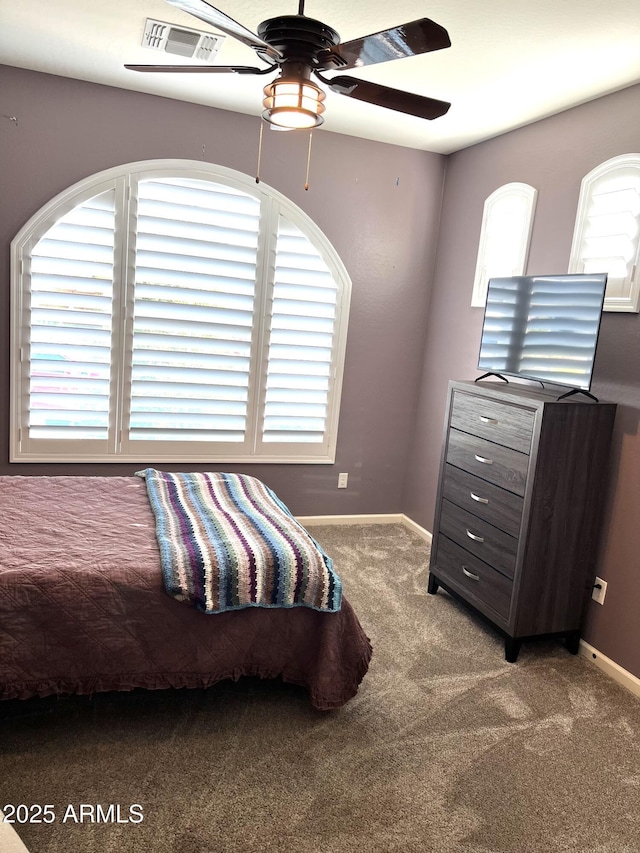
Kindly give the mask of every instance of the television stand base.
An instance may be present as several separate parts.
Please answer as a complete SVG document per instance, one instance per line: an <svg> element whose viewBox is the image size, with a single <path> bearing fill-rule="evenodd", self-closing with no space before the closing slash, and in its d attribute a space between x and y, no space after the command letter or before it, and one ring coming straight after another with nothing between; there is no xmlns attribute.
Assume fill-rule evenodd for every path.
<svg viewBox="0 0 640 853"><path fill-rule="evenodd" d="M498 378L502 380L507 384L509 384L509 380L503 375L499 373L491 372L486 372L474 380L476 383L483 379L493 376ZM536 382L540 384L542 388L545 388L544 383L539 379L534 379L527 377L522 377L522 378L532 382Z"/></svg>
<svg viewBox="0 0 640 853"><path fill-rule="evenodd" d="M589 392L584 390L578 389L573 389L567 392L566 392L558 397L557 400L560 400L578 394L582 394L586 396L596 402L599 402L598 398Z"/></svg>
<svg viewBox="0 0 640 853"><path fill-rule="evenodd" d="M493 376L498 378L502 380L507 384L509 384L508 379L499 373L490 372L486 372L474 380L476 383L485 378Z"/></svg>

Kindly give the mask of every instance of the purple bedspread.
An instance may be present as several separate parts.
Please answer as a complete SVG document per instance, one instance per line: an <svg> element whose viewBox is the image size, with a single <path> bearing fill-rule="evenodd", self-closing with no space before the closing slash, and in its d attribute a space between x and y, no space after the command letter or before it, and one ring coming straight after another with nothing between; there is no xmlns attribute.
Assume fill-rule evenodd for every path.
<svg viewBox="0 0 640 853"><path fill-rule="evenodd" d="M0 698L25 698L62 693L87 693L138 688L204 687L246 675L281 679L307 687L313 706L325 710L339 707L354 696L368 668L372 648L352 608L343 596L341 611L332 614L307 608L269 609L257 608L207 615L170 597L164 590L154 520L143 481L136 477L42 477L0 476Z"/></svg>

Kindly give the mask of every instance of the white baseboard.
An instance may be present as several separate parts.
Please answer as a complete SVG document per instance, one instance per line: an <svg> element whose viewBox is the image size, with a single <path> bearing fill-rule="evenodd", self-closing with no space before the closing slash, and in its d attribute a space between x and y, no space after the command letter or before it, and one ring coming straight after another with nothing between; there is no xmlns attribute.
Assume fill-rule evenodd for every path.
<svg viewBox="0 0 640 853"><path fill-rule="evenodd" d="M399 513L395 514L363 514L341 515L307 516L296 516L297 520L304 526L333 525L381 524L395 524L402 523L402 514Z"/></svg>
<svg viewBox="0 0 640 853"><path fill-rule="evenodd" d="M414 532L430 543L432 538L432 534L402 513L393 514L364 514L342 515L308 516L298 516L297 520L305 527L311 527L321 525L345 525L368 524L401 524Z"/></svg>
<svg viewBox="0 0 640 853"><path fill-rule="evenodd" d="M416 522L405 515L402 515L402 524L406 527L414 532L431 545L432 540L432 534L426 529L421 526Z"/></svg>
<svg viewBox="0 0 640 853"><path fill-rule="evenodd" d="M590 661L610 677L619 683L635 695L640 697L640 679L621 667L621 666L611 659L604 655L595 648L581 639L579 646L579 653Z"/></svg>

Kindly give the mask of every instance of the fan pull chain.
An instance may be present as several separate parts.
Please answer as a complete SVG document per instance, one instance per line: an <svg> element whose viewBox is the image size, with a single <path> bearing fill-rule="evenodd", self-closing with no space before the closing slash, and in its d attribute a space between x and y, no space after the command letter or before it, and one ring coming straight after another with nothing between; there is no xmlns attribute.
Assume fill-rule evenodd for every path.
<svg viewBox="0 0 640 853"><path fill-rule="evenodd" d="M258 155L256 172L256 176L255 180L257 184L260 183L260 179L259 175L261 160L262 147L264 122L260 119L260 129L259 138Z"/></svg>
<svg viewBox="0 0 640 853"><path fill-rule="evenodd" d="M306 178L304 188L305 191L308 191L309 187L309 175L311 154L312 138L312 130L309 135L309 141L307 162L306 173Z"/></svg>
<svg viewBox="0 0 640 853"><path fill-rule="evenodd" d="M256 172L256 176L255 180L257 184L260 183L260 171L262 151L264 123L261 120L260 125L258 151ZM309 139L304 190L309 191L309 179L313 132L309 132Z"/></svg>

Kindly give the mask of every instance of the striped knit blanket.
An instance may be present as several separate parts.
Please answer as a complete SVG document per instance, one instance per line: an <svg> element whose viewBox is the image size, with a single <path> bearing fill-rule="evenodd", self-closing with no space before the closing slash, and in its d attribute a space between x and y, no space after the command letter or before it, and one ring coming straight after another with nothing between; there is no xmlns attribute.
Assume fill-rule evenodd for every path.
<svg viewBox="0 0 640 853"><path fill-rule="evenodd" d="M269 608L303 606L329 612L340 611L342 592L341 582L333 567L332 561L272 491L257 479L249 476L223 473L167 473L150 468L136 473L146 480L147 491L155 519L164 582L167 593L176 599L187 601L203 612L210 614L256 606Z"/></svg>

